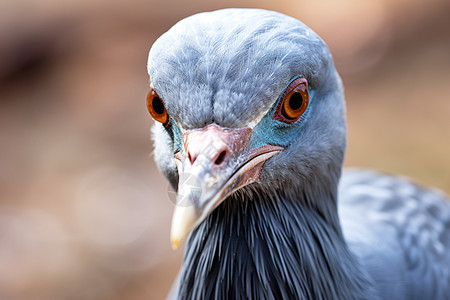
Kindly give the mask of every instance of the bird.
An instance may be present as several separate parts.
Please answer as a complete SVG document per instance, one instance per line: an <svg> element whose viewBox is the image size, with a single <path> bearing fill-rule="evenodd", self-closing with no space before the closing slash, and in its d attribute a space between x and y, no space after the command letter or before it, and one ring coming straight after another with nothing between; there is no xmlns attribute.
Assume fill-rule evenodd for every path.
<svg viewBox="0 0 450 300"><path fill-rule="evenodd" d="M236 9L230 8L192 15L180 21L158 38L150 48L147 66L150 90L147 97L147 108L155 121L152 130L155 164L177 192L171 228L171 242L175 249L186 238L185 252L180 271L169 296L177 299L450 299L450 203L446 194L434 188L425 188L408 178L366 169L342 170L346 144L346 118L343 85L326 43L301 21L281 13L260 9Z"/></svg>

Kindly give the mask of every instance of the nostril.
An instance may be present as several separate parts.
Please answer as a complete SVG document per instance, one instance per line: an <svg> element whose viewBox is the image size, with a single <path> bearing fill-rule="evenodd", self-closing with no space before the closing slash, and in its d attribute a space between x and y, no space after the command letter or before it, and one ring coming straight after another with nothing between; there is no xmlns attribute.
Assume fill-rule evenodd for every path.
<svg viewBox="0 0 450 300"><path fill-rule="evenodd" d="M215 161L216 166L217 165L220 165L224 160L226 156L226 152L225 150L221 152Z"/></svg>
<svg viewBox="0 0 450 300"><path fill-rule="evenodd" d="M188 154L188 158L192 165L195 161L195 156L194 159L192 157L189 151Z"/></svg>

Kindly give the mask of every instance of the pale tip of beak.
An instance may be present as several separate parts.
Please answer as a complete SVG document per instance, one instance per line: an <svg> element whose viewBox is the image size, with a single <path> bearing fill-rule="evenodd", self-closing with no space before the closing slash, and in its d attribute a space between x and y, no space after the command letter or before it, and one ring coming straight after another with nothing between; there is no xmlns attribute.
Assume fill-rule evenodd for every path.
<svg viewBox="0 0 450 300"><path fill-rule="evenodd" d="M173 240L172 238L171 243L171 245L173 250L177 250L179 246L180 241L178 240Z"/></svg>
<svg viewBox="0 0 450 300"><path fill-rule="evenodd" d="M194 205L190 205L188 206L176 206L173 215L171 229L171 242L173 250L177 249L180 243L189 233L193 228L198 218L196 209Z"/></svg>

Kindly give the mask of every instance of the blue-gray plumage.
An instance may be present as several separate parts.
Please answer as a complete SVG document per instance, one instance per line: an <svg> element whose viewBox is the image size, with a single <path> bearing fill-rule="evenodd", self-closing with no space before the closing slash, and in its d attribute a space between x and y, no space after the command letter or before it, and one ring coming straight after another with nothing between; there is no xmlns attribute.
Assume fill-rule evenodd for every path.
<svg viewBox="0 0 450 300"><path fill-rule="evenodd" d="M178 191L177 204L172 225L172 241L175 245L190 232L183 263L173 296L185 299L450 299L450 203L438 192L424 189L404 179L361 170L341 172L346 142L345 108L342 85L326 45L314 32L297 20L279 13L255 9L227 9L192 16L181 21L157 40L150 50L148 68L152 90L148 99L149 110L157 122L153 128L156 162L161 171Z"/></svg>

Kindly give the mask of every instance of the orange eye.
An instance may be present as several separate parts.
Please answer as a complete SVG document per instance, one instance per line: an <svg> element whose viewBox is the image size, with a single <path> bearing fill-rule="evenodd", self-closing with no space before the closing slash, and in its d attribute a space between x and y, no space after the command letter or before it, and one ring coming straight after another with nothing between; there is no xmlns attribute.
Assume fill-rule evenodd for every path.
<svg viewBox="0 0 450 300"><path fill-rule="evenodd" d="M298 78L291 82L283 94L274 116L274 119L287 123L293 123L298 120L305 111L308 105L309 101L309 96L307 86L307 82L305 78Z"/></svg>
<svg viewBox="0 0 450 300"><path fill-rule="evenodd" d="M288 119L296 119L302 115L306 109L306 108L308 104L308 99L303 96L301 92L294 92L295 91L292 92L286 96L283 107L284 116Z"/></svg>
<svg viewBox="0 0 450 300"><path fill-rule="evenodd" d="M167 111L162 100L158 95L154 89L151 89L147 97L147 107L149 112L153 118L157 121L162 123L166 128L170 127L170 119L169 119Z"/></svg>

